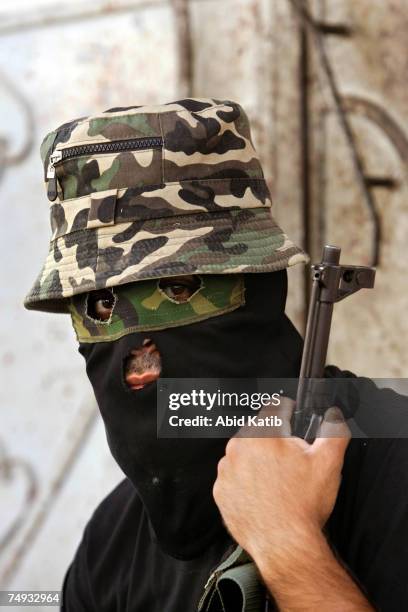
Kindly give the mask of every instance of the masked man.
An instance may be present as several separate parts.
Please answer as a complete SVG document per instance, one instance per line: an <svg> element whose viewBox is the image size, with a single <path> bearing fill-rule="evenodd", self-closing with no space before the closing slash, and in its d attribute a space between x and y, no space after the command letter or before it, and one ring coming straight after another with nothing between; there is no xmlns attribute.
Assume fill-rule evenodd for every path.
<svg viewBox="0 0 408 612"><path fill-rule="evenodd" d="M64 124L46 137L41 150L51 211L52 236L48 258L24 305L29 309L70 313L79 344L106 429L109 449L127 477L95 510L64 582L64 608L67 612L94 611L192 612L196 610L265 610L265 594L256 569L225 528L212 494L219 460L225 455L225 439L176 440L156 438L156 381L159 376L193 378L297 377L303 342L285 314L287 283L286 267L307 261L306 255L288 239L271 216L271 201L243 108L233 102L208 99L189 99L159 106L119 108ZM222 596L218 577L228 573L231 579ZM340 473L342 453L334 467Z"/></svg>

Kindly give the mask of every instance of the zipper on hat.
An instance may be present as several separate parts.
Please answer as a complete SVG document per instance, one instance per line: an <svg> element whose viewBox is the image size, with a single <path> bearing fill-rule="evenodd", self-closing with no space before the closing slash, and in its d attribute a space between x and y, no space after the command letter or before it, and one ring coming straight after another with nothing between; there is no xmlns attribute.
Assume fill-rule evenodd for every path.
<svg viewBox="0 0 408 612"><path fill-rule="evenodd" d="M50 201L54 201L57 196L57 179L55 166L64 160L86 155L102 154L141 150L163 147L163 139L160 137L146 137L140 138L112 141L101 143L91 143L84 145L79 145L53 151L50 156L47 172L48 186L47 194Z"/></svg>
<svg viewBox="0 0 408 612"><path fill-rule="evenodd" d="M57 197L57 181L56 177L55 164L62 160L62 152L57 150L50 154L48 167L47 172L48 185L47 190L48 199L54 202Z"/></svg>

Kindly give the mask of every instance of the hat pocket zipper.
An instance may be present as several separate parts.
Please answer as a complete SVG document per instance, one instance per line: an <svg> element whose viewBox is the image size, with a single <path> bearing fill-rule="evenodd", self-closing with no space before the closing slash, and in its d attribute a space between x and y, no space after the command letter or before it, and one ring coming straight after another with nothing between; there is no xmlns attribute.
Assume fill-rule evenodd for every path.
<svg viewBox="0 0 408 612"><path fill-rule="evenodd" d="M144 137L142 138L130 139L113 141L101 143L92 143L61 149L55 149L50 155L47 172L48 186L47 193L49 201L54 201L58 196L56 170L55 165L65 160L85 155L116 153L127 151L133 151L163 147L163 139L160 137Z"/></svg>

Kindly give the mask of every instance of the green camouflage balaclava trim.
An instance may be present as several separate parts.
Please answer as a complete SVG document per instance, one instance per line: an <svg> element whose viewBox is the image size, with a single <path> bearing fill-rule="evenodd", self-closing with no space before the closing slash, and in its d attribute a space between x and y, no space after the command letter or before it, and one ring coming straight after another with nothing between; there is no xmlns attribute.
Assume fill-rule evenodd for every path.
<svg viewBox="0 0 408 612"><path fill-rule="evenodd" d="M90 310L89 298L103 298L105 294L81 294L72 298L69 308L78 341L88 343L112 341L136 331L159 330L189 324L229 312L244 304L244 283L242 274L236 275L208 275L199 278L199 287L187 301L179 302L169 297L161 286L161 279L143 281L117 286L108 294L107 299L111 296L110 315L105 321L99 320Z"/></svg>

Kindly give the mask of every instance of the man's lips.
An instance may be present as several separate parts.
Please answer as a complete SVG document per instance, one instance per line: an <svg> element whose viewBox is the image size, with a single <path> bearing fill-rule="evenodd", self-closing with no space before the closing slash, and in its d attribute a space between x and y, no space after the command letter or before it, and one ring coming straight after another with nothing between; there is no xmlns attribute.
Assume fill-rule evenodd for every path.
<svg viewBox="0 0 408 612"><path fill-rule="evenodd" d="M125 361L124 374L125 380L128 386L133 390L141 389L148 384L153 382L159 378L161 371L161 359L160 354L155 345L148 337L144 341L142 346L131 350Z"/></svg>
<svg viewBox="0 0 408 612"><path fill-rule="evenodd" d="M149 383L153 382L159 378L160 372L156 371L149 371L141 374L131 373L125 375L125 379L130 388L135 389L140 389Z"/></svg>

